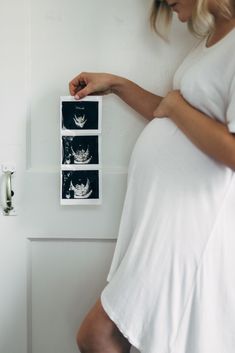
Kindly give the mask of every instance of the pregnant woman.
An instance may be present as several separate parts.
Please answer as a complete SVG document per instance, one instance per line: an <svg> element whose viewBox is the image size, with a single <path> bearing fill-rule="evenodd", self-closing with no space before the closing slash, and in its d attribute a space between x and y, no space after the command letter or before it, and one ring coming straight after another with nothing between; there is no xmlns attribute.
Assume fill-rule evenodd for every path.
<svg viewBox="0 0 235 353"><path fill-rule="evenodd" d="M101 94L114 93L149 121L136 141L129 163L127 188L116 246L106 285L97 301L84 319L77 334L77 343L81 353L128 353L133 344L141 353L234 353L235 349L235 58L235 0L167 0L153 3L151 22L158 33L158 17L170 19L174 10L180 21L187 22L190 31L202 35L177 69L173 78L173 89L164 98L147 91L125 78L105 73L81 73L70 82L70 92L77 100L89 94Z"/></svg>

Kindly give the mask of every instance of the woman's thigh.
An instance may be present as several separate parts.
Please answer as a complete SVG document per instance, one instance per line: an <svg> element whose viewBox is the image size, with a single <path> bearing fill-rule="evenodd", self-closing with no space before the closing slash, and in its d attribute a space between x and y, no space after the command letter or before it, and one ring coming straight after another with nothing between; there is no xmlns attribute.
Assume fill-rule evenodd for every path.
<svg viewBox="0 0 235 353"><path fill-rule="evenodd" d="M87 351L98 350L97 347L104 351L108 350L112 351L112 346L114 352L120 352L126 353L130 351L131 345L127 339L123 335L112 320L109 317L104 310L101 301L99 297L95 304L90 310L83 320L78 331L77 336L77 340L78 346L84 347Z"/></svg>

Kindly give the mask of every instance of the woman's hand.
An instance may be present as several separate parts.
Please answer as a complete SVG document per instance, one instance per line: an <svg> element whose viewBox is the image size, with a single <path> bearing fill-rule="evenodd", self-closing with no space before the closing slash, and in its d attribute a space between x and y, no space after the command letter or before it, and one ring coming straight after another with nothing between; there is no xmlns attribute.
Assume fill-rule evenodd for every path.
<svg viewBox="0 0 235 353"><path fill-rule="evenodd" d="M69 88L70 94L75 97L74 98L78 99L83 98L88 95L94 94L101 95L112 93L112 85L114 80L116 76L111 74L103 73L90 73L84 72L82 73L81 73L72 80L69 84Z"/></svg>
<svg viewBox="0 0 235 353"><path fill-rule="evenodd" d="M177 105L181 103L184 99L180 92L180 90L172 90L164 97L153 113L153 116L159 118L170 117L172 113L176 108L177 110Z"/></svg>
<svg viewBox="0 0 235 353"><path fill-rule="evenodd" d="M152 120L153 116L153 111L159 103L163 98L144 89L132 81L126 78L119 76L111 74L105 73L91 73L83 72L77 76L69 83L69 87L70 93L76 99L84 98L85 96L95 94L100 95L104 95L109 93L113 93L121 99L132 108L140 114L147 118L147 119Z"/></svg>

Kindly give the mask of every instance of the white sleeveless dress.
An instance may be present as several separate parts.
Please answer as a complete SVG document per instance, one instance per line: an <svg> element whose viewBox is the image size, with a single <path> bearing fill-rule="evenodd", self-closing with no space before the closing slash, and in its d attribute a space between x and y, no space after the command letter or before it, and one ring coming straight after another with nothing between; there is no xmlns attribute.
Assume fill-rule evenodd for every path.
<svg viewBox="0 0 235 353"><path fill-rule="evenodd" d="M101 293L101 299L104 309L130 343L143 353L234 353L235 349L235 171L216 161L198 149L169 118L155 118L148 123L139 136L134 147L129 163L127 188L115 251L107 279L108 283ZM196 44L176 71L173 80L173 89L180 89L181 93L188 102L211 118L225 123L231 133L235 133L235 62L234 58L235 38L235 28L221 40L209 48L205 47L206 39Z"/></svg>

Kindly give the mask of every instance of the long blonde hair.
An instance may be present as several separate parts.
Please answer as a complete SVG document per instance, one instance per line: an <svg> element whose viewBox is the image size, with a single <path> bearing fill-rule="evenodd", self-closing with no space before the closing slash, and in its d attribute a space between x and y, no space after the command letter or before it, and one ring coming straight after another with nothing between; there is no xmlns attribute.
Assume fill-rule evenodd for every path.
<svg viewBox="0 0 235 353"><path fill-rule="evenodd" d="M208 7L208 0L196 0L193 9L191 18L187 21L187 26L190 32L197 37L202 38L213 32L215 24L214 20L214 16L209 12ZM162 39L167 40L168 38L167 36L170 25L172 21L173 13L171 8L165 0L154 0L152 6L150 16L150 23L151 27ZM223 16L227 19L231 19L234 14L234 10L231 3L231 0L226 0L223 2L220 0L216 0L222 16ZM159 29L163 24L163 34Z"/></svg>

